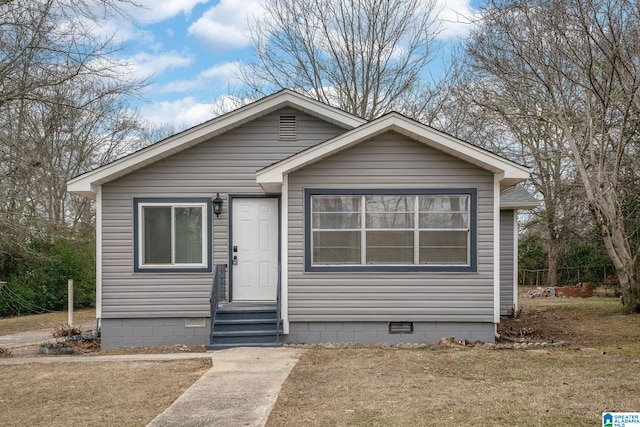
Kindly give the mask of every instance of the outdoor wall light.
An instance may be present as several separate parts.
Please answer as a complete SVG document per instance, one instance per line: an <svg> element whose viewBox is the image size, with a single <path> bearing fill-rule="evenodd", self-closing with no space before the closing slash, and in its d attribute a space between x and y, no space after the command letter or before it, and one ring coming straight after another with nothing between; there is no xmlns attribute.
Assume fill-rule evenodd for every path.
<svg viewBox="0 0 640 427"><path fill-rule="evenodd" d="M212 201L213 207L213 212L216 216L217 217L221 214L222 210L223 201L220 197L218 192L216 196Z"/></svg>

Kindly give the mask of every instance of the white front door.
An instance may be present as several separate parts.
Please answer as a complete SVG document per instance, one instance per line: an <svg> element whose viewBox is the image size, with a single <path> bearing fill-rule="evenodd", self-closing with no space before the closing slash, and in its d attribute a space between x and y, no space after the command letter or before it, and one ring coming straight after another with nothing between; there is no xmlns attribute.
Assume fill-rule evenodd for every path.
<svg viewBox="0 0 640 427"><path fill-rule="evenodd" d="M278 198L232 198L232 209L232 297L233 301L276 301L278 257Z"/></svg>

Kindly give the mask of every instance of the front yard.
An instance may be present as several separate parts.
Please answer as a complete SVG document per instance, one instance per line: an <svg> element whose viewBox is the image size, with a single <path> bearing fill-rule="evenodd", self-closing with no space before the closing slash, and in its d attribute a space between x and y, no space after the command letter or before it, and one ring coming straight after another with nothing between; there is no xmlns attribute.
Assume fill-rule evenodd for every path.
<svg viewBox="0 0 640 427"><path fill-rule="evenodd" d="M525 349L486 349L481 346L446 345L407 349L391 347L313 348L306 351L283 386L281 394L268 422L268 426L566 426L599 426L602 411L640 412L640 315L622 315L619 301L615 299L591 298L587 299L545 299L521 301L522 312L518 318L501 323L500 331L503 335L531 341L562 341L568 344L561 347L529 347ZM39 425L100 425L119 426L144 425L161 412L212 365L210 359L166 362L107 362L32 364L0 367L0 426Z"/></svg>
<svg viewBox="0 0 640 427"><path fill-rule="evenodd" d="M268 426L429 426L434 425L471 426L599 426L602 411L640 411L640 315L621 316L619 300L594 298L581 299L524 300L520 319L509 320L500 328L514 336L522 335L531 340L570 341L571 345L559 348L547 347L523 350L489 350L478 347L455 346L451 347L435 346L420 349L370 348L310 349L300 360L285 383L276 406L270 416Z"/></svg>

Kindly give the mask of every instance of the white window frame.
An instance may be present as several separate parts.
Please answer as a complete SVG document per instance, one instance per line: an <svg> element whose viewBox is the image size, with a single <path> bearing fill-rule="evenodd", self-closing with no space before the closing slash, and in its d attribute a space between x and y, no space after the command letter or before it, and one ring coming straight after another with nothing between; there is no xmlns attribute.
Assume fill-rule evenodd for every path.
<svg viewBox="0 0 640 427"><path fill-rule="evenodd" d="M137 236L138 243L137 248L138 252L137 256L138 262L138 270L155 269L179 270L188 269L201 269L208 268L208 259L210 256L209 252L208 235L209 226L208 203L204 202L147 202L139 201L136 214L138 219ZM171 207L171 263L165 264L150 264L144 263L144 218L143 211L145 207ZM176 252L175 247L175 208L191 208L197 207L202 208L202 213L201 217L202 225L201 229L202 259L202 263L175 263Z"/></svg>

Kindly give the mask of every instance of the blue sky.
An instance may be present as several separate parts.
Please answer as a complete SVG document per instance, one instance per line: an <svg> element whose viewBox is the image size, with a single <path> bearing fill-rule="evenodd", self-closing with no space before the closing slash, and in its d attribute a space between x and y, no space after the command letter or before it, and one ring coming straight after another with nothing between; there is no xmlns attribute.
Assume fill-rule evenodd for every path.
<svg viewBox="0 0 640 427"><path fill-rule="evenodd" d="M213 117L213 105L221 101L223 97L237 81L235 71L239 64L251 61L251 54L248 35L253 16L261 16L263 0L137 0L144 8L131 11L138 24L121 21L105 23L102 27L106 34L114 33L117 40L125 43L126 48L118 54L118 59L129 64L129 70L141 77L152 77L152 83L144 95L147 101L139 105L142 117L157 124L172 124L178 128L194 125ZM473 0L438 0L443 8L442 16L444 29L440 37L446 41L455 42L456 38L469 30L470 25L459 22L463 17L471 16Z"/></svg>

